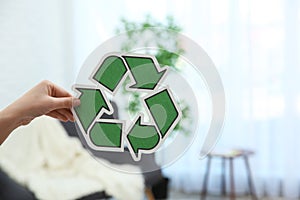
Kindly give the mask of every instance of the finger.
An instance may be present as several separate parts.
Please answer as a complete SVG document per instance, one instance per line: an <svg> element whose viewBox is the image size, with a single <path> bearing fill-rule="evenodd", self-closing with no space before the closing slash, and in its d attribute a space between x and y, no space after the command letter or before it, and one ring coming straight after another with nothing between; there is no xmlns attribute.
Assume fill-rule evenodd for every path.
<svg viewBox="0 0 300 200"><path fill-rule="evenodd" d="M59 120L64 121L65 119L61 116L56 113L51 112L47 114L46 115Z"/></svg>
<svg viewBox="0 0 300 200"><path fill-rule="evenodd" d="M68 92L62 88L58 86L53 83L50 82L51 93L53 97L72 97L72 95Z"/></svg>
<svg viewBox="0 0 300 200"><path fill-rule="evenodd" d="M64 115L63 115L56 111L52 111L46 114L46 115L57 119L62 121L66 121L64 122L68 121L68 118Z"/></svg>
<svg viewBox="0 0 300 200"><path fill-rule="evenodd" d="M72 108L73 102L73 98L71 97L62 97L60 98L52 98L53 103L52 104L51 108L53 108L50 110L55 110L63 108Z"/></svg>
<svg viewBox="0 0 300 200"><path fill-rule="evenodd" d="M58 117L60 120L65 121L74 121L74 119L73 115L71 111L67 109L57 109L59 110L55 110L48 113L47 115L50 116Z"/></svg>
<svg viewBox="0 0 300 200"><path fill-rule="evenodd" d="M76 107L80 105L80 99L72 97L63 97L59 98L52 98L53 102L52 106L52 110L54 110L64 108L69 108L69 109L73 107Z"/></svg>
<svg viewBox="0 0 300 200"><path fill-rule="evenodd" d="M57 111L57 112L67 117L69 119L67 120L74 121L74 118L72 112L71 113L70 109L60 109L55 111Z"/></svg>

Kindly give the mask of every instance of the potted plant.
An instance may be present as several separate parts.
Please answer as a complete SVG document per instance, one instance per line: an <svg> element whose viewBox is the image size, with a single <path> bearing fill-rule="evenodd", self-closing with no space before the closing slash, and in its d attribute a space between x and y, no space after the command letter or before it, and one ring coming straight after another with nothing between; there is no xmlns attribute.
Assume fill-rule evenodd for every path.
<svg viewBox="0 0 300 200"><path fill-rule="evenodd" d="M178 33L182 31L182 27L177 24L172 16L166 17L166 22L162 23L156 20L149 15L147 15L143 21L139 22L130 21L124 18L121 19L121 24L116 30L116 34L125 33L128 39L121 46L121 52L127 52L131 50L134 44L138 41L140 42L140 38L149 31L151 31L153 35L154 33L156 38L155 43L158 48L155 52L146 50L145 54L150 54L156 57L157 60L160 65L172 67L175 71L181 71L177 66L177 62L180 55L184 53L184 50L181 46L178 40ZM140 100L140 93L134 92L129 94L126 89L125 91L125 86L129 83L130 79L128 78L124 81L122 93L126 95L131 95L130 101L126 109L129 113L134 115L141 111L142 107ZM177 103L180 108L182 113L182 117L180 121L173 130L178 131L188 136L189 132L188 128L183 126L183 122L187 120L191 120L189 117L189 111L190 109L187 103L181 98ZM164 35L166 29L171 30L172 34ZM169 52L165 46L167 45L173 49L173 52ZM144 44L146 47L149 41L145 40ZM150 29L154 27L159 29Z"/></svg>

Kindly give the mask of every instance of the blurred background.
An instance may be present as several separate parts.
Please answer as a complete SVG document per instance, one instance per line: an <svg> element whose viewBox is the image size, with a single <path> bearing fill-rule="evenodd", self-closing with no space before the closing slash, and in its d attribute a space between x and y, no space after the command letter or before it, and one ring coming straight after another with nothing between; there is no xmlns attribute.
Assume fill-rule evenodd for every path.
<svg viewBox="0 0 300 200"><path fill-rule="evenodd" d="M173 17L175 24L182 28L181 32L199 44L208 54L215 63L224 84L226 99L226 119L222 135L216 147L239 148L253 151L254 155L250 158L253 180L258 196L293 198L299 198L300 190L300 159L299 155L300 137L299 131L300 117L300 91L299 87L300 63L300 3L296 0L212 0L208 1L200 0L172 0L161 1L155 0L142 3L138 0L108 1L53 0L49 1L27 0L0 0L0 78L1 82L0 93L0 108L2 109L40 81L46 78L70 91L82 64L87 56L99 45L106 40L116 35L118 29L122 24L121 19L124 18L130 22L143 22L148 14L154 20L167 25L167 16ZM207 160L199 159L199 149L196 141L185 155L174 164L162 170L170 180L170 189L187 193L201 193ZM214 195L220 193L221 160L216 160L211 163L211 170L207 190ZM243 195L248 187L244 163L238 160L234 163L236 193Z"/></svg>

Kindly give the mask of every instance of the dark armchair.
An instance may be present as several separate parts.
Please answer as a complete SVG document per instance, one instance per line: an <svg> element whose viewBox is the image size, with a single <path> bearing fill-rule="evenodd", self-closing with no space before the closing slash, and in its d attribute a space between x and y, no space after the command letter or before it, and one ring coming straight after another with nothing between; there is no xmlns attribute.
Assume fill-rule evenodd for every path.
<svg viewBox="0 0 300 200"><path fill-rule="evenodd" d="M105 159L115 164L131 164L140 167L143 172L143 176L145 181L146 191L145 191L148 199L159 199L166 198L167 191L167 187L168 179L163 177L160 167L156 164L155 159L155 154L143 154L140 161L137 162L133 160L128 149L126 147L124 152L105 152L101 151L101 152L89 149L93 155L99 158ZM62 124L69 135L75 137L79 137L77 131L75 123L71 122L62 122ZM104 114L101 118L108 119L119 119L117 105L112 101L112 105L114 109L114 113L112 115L108 115ZM81 140L84 142L84 146L87 147L85 140ZM158 169L155 171L151 171L151 169ZM160 191L163 189L165 191ZM100 194L103 195L103 193ZM104 195L105 198L105 192Z"/></svg>

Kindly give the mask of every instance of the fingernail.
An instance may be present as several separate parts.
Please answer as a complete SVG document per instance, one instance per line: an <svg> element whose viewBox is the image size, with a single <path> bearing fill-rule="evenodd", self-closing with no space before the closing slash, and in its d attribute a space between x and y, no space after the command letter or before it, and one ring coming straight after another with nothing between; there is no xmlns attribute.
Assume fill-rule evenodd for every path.
<svg viewBox="0 0 300 200"><path fill-rule="evenodd" d="M79 106L81 102L80 103L80 99L76 98L74 98L73 103L73 107L75 107Z"/></svg>

